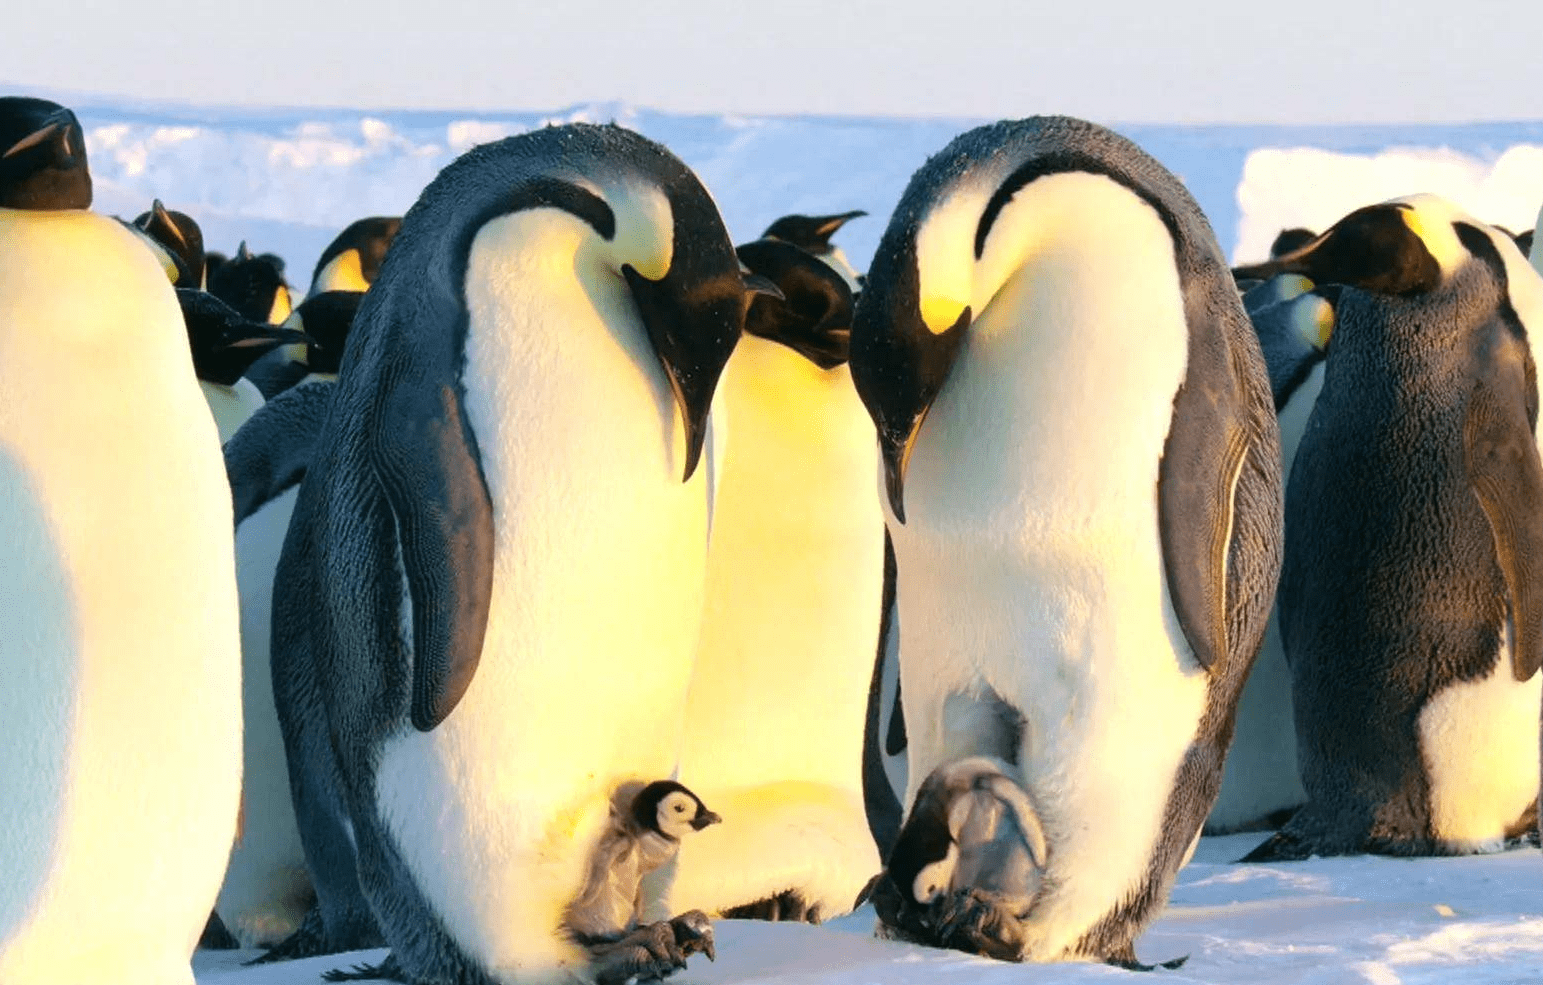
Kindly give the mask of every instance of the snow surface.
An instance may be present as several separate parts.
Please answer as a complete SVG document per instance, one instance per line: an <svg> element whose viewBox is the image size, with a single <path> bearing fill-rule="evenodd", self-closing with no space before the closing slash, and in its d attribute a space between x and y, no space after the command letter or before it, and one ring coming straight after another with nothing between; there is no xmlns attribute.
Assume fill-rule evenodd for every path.
<svg viewBox="0 0 1543 985"><path fill-rule="evenodd" d="M705 179L738 242L753 238L780 214L868 210L836 239L859 268L866 267L892 207L915 168L975 120L670 115L622 105L592 105L551 113L365 113L347 110L224 109L122 101L40 92L75 108L85 127L99 210L132 217L158 197L200 221L209 248L232 252L239 241L287 257L289 281L303 290L322 247L347 223L366 214L401 214L440 168L472 145L550 122L616 120L668 145ZM1363 857L1264 866L1229 864L1261 839L1255 834L1202 840L1194 861L1180 874L1169 908L1137 944L1143 961L1192 956L1179 971L1153 973L1160 982L1338 983L1508 983L1543 980L1543 852L1520 850L1493 856L1409 860ZM1185 180L1235 261L1261 258L1278 229L1301 223L1320 229L1359 205L1420 191L1442 193L1479 217L1520 231L1531 227L1543 197L1543 122L1439 126L1208 127L1116 126ZM1130 973L1102 966L1017 966L874 939L871 910L819 927L722 922L717 964L698 959L673 981L686 985L770 981L846 985L862 983L1107 981ZM323 970L381 957L381 951L245 969L240 963L254 952L199 952L194 963L200 985L311 985Z"/></svg>
<svg viewBox="0 0 1543 985"><path fill-rule="evenodd" d="M1190 955L1183 968L1132 978L1132 973L1101 965L1013 965L957 953L874 939L871 907L819 927L720 920L716 925L718 962L693 957L687 970L668 980L675 985L742 985L774 981L791 985L929 985L1113 981L1269 985L1321 983L1512 985L1543 980L1543 852L1524 848L1497 855L1418 859L1354 857L1268 865L1232 864L1263 838L1256 834L1202 839L1194 860L1180 873L1167 910L1137 943L1137 957L1150 963ZM257 952L199 952L194 963L198 985L314 985L322 971L382 959L383 950L247 968L239 965Z"/></svg>

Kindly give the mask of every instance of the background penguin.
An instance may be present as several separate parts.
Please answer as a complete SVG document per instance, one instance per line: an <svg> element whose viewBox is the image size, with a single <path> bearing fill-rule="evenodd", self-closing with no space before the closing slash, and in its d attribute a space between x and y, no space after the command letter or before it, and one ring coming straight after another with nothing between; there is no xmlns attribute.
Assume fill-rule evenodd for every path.
<svg viewBox="0 0 1543 985"><path fill-rule="evenodd" d="M709 487L698 470L713 390L743 326L748 295L718 210L693 174L667 151L622 128L573 125L538 130L475 148L444 169L411 209L359 311L327 423L306 472L276 581L274 675L292 679L323 712L312 751L335 748L336 761L290 761L302 787L332 770L341 778L362 887L403 972L412 979L506 981L572 966L585 958L560 932L562 911L581 885L587 853L604 827L610 795L621 783L674 771L705 589ZM296 805L310 854L304 788Z"/></svg>
<svg viewBox="0 0 1543 985"><path fill-rule="evenodd" d="M1508 238L1431 196L1419 196L1357 211L1292 261L1300 269L1326 265L1313 254L1357 255L1376 288L1346 287L1341 293L1317 402L1302 436L1287 495L1287 548L1279 599L1280 625L1293 680L1298 754L1309 802L1249 859L1266 860L1366 851L1412 854L1492 850L1530 823L1538 792L1537 711L1543 684L1536 672L1543 655L1543 611L1527 559L1543 555L1543 470L1536 447L1536 339L1543 326L1543 284Z"/></svg>
<svg viewBox="0 0 1543 985"><path fill-rule="evenodd" d="M1302 227L1294 227L1281 230L1272 242L1270 249L1270 258L1276 258L1294 251L1315 239L1317 235L1312 230Z"/></svg>
<svg viewBox="0 0 1543 985"><path fill-rule="evenodd" d="M169 252L177 264L177 275L173 281L175 288L200 289L205 287L206 260L201 230L195 221L185 213L167 210L158 199L153 202L151 210L141 214L134 221L134 225Z"/></svg>
<svg viewBox="0 0 1543 985"><path fill-rule="evenodd" d="M1280 560L1279 439L1263 361L1220 250L1200 210L1177 180L1131 142L1082 120L1041 117L978 128L958 138L914 175L879 246L853 325L853 379L878 428L898 574L899 652L910 770L908 803L936 767L967 756L992 756L1016 767L1042 822L1047 848L1043 885L1027 908L971 916L1023 960L1099 959L1134 962L1133 939L1159 911L1216 795L1235 704L1262 637Z"/></svg>
<svg viewBox="0 0 1543 985"><path fill-rule="evenodd" d="M263 404L263 397L256 387L241 376L257 358L286 343L305 343L305 336L301 332L247 319L217 297L204 291L178 288L176 293L182 313L196 373L223 445Z"/></svg>
<svg viewBox="0 0 1543 985"><path fill-rule="evenodd" d="M243 664L243 717L245 725L242 835L233 851L215 910L242 947L279 946L273 957L299 957L376 942L372 918L357 891L340 903L329 897L327 905L337 931L330 939L319 911L302 934L296 935L315 898L295 813L271 666L272 598L277 565L301 480L331 401L332 384L346 335L361 294L334 292L303 302L289 322L305 324L315 373L273 399L225 444L225 460L235 509L237 582L240 597Z"/></svg>
<svg viewBox="0 0 1543 985"><path fill-rule="evenodd" d="M208 279L208 290L249 319L274 324L282 324L293 310L291 295L284 278L282 260L271 254L254 255L243 241L234 257L220 265Z"/></svg>
<svg viewBox="0 0 1543 985"><path fill-rule="evenodd" d="M8 983L107 982L141 985L193 982L189 959L210 912L235 830L240 769L239 663L229 495L221 474L216 430L198 390L173 289L153 252L124 224L90 212L91 186L82 129L71 112L44 100L0 97L0 293L7 310L0 332L0 546L16 563L1 565L0 719L6 734L0 758L0 980Z"/></svg>
<svg viewBox="0 0 1543 985"><path fill-rule="evenodd" d="M874 480L879 464L873 426L852 385L847 365L853 296L834 269L790 243L764 239L737 248L748 269L773 281L784 297L756 297L741 339L724 372L715 403L730 431L715 489L701 644L692 677L680 774L734 822L706 832L683 847L670 891L671 910L700 909L730 917L815 921L848 912L881 864L866 822L862 784L863 723L879 628L885 530Z"/></svg>
<svg viewBox="0 0 1543 985"><path fill-rule="evenodd" d="M1234 736L1227 757L1220 792L1206 822L1207 835L1277 827L1307 799L1298 772L1290 674L1280 636L1277 611L1272 608L1263 643L1238 703ZM1332 329L1336 287L1312 290L1312 282L1298 274L1282 274L1268 282L1269 296L1286 298L1249 312L1268 370L1281 433L1282 476L1289 476L1301 435L1323 383L1323 354Z"/></svg>
<svg viewBox="0 0 1543 985"><path fill-rule="evenodd" d="M376 278L389 246L401 225L400 217L377 217L361 218L347 226L323 251L313 271L308 297L331 291L365 292Z"/></svg>
<svg viewBox="0 0 1543 985"><path fill-rule="evenodd" d="M864 210L854 210L845 213L821 216L787 215L775 221L762 233L762 240L769 240L787 242L816 257L839 273L854 294L861 289L863 278L850 263L839 248L830 243L830 238L849 220L868 215Z"/></svg>

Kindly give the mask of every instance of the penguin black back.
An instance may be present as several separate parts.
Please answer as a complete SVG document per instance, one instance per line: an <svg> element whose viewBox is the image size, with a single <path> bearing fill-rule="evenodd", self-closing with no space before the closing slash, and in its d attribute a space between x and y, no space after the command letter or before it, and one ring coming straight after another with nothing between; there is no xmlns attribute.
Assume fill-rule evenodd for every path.
<svg viewBox="0 0 1543 985"><path fill-rule="evenodd" d="M33 210L87 209L92 202L92 186L83 131L72 111L51 101L27 97L0 97L0 207Z"/></svg>
<svg viewBox="0 0 1543 985"><path fill-rule="evenodd" d="M753 298L744 329L749 333L785 344L824 369L831 369L847 361L854 298L846 282L835 270L796 245L772 239L763 239L735 248L739 258L750 270L771 280L783 297L761 295Z"/></svg>

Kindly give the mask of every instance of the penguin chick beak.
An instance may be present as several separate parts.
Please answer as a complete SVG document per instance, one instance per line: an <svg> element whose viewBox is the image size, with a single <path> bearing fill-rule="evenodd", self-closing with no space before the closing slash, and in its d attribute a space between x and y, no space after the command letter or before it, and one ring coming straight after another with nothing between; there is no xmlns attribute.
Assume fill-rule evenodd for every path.
<svg viewBox="0 0 1543 985"><path fill-rule="evenodd" d="M722 819L720 815L703 807L698 811L696 815L690 823L693 830L700 831L714 824L721 823Z"/></svg>
<svg viewBox="0 0 1543 985"><path fill-rule="evenodd" d="M634 297L652 345L661 362L683 420L686 443L686 458L682 482L689 481L696 469L704 446L712 400L720 376L742 332L749 295L737 269L727 276L711 277L689 284L669 273L657 281L646 278L629 264L622 265L622 273Z"/></svg>

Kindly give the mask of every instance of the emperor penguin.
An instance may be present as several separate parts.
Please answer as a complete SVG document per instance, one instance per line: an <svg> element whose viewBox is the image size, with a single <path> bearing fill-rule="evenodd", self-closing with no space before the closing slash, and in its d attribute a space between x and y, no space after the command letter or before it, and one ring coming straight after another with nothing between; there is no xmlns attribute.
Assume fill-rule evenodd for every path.
<svg viewBox="0 0 1543 985"><path fill-rule="evenodd" d="M263 405L264 399L257 387L241 375L262 355L286 344L305 344L307 338L302 332L248 319L214 295L204 291L178 288L176 293L183 316L196 373L223 445Z"/></svg>
<svg viewBox="0 0 1543 985"><path fill-rule="evenodd" d="M282 260L271 254L254 255L243 241L234 257L220 265L209 279L208 290L249 319L276 324L285 322L293 310L292 298L283 273Z"/></svg>
<svg viewBox="0 0 1543 985"><path fill-rule="evenodd" d="M185 213L166 209L160 200L155 199L150 210L135 218L133 225L161 246L173 260L176 269L173 285L183 289L204 289L206 285L206 258L201 229L193 219Z"/></svg>
<svg viewBox="0 0 1543 985"><path fill-rule="evenodd" d="M272 598L277 565L306 466L328 409L344 340L361 294L330 292L303 302L287 324L305 326L300 335L313 350L310 375L269 402L224 444L225 459L235 512L236 573L240 600L243 672L243 715L245 732L242 799L243 832L234 848L216 906L223 923L243 948L288 946L278 957L309 956L329 949L316 926L294 939L315 899L293 804L280 714L271 667ZM355 921L368 927L360 937L340 940L338 948L374 943L373 925L361 917Z"/></svg>
<svg viewBox="0 0 1543 985"><path fill-rule="evenodd" d="M314 270L307 296L311 297L331 291L364 292L376 278L388 247L402 224L399 217L376 216L359 219L347 226L325 249L318 260Z"/></svg>
<svg viewBox="0 0 1543 985"><path fill-rule="evenodd" d="M1298 772L1290 674L1281 640L1277 612L1273 607L1259 654L1239 700L1233 740L1226 761L1220 792L1206 822L1207 835L1276 828L1307 799ZM1274 301L1249 312L1268 370L1280 431L1283 476L1288 476L1306 423L1322 386L1324 353L1333 327L1333 303L1339 295L1336 287L1315 288L1312 282L1299 274L1282 273L1264 283Z"/></svg>
<svg viewBox="0 0 1543 985"><path fill-rule="evenodd" d="M670 890L671 910L699 909L729 917L816 921L849 912L881 864L866 821L862 783L863 724L879 629L885 528L874 480L879 460L873 425L857 396L847 364L853 300L845 280L826 263L788 242L766 239L739 246L738 257L751 271L770 280L784 296L755 298L742 337L724 372L715 401L729 431L715 492L701 642L691 683L680 769L696 791L734 820L692 839L681 851Z"/></svg>
<svg viewBox="0 0 1543 985"><path fill-rule="evenodd" d="M412 980L505 982L565 973L586 958L560 930L563 910L582 884L586 857L606 825L610 794L623 783L671 775L676 768L706 589L710 490L701 460L714 390L743 327L749 292L715 204L693 173L665 149L619 126L566 125L477 146L444 169L409 211L357 315L328 415L307 468L275 582L273 674L295 693L307 754L290 762L308 858L314 836L333 838L334 860L353 855L357 880L403 973ZM350 876L311 869L324 905L330 879Z"/></svg>
<svg viewBox="0 0 1543 985"><path fill-rule="evenodd" d="M1352 853L1447 854L1494 850L1532 824L1539 786L1538 709L1543 690L1543 611L1528 559L1543 555L1543 472L1537 446L1537 339L1543 328L1543 283L1510 238L1433 196L1414 196L1358 211L1290 260L1298 272L1330 266L1322 254L1357 255L1367 276L1341 289L1318 394L1297 449L1286 497L1286 551L1278 605L1281 634L1292 677L1298 757L1309 802L1248 859L1263 860Z"/></svg>
<svg viewBox="0 0 1543 985"><path fill-rule="evenodd" d="M773 222L762 234L762 241L779 241L794 245L820 260L839 273L852 292L860 292L863 279L839 248L830 242L831 237L850 220L868 215L864 210L854 210L840 214L811 216L796 214L784 216Z"/></svg>
<svg viewBox="0 0 1543 985"><path fill-rule="evenodd" d="M126 985L193 985L190 957L210 912L236 829L241 755L239 647L229 494L221 471L215 426L199 392L176 297L156 256L128 226L90 211L92 188L82 130L70 110L38 98L0 97L0 464L0 548L12 562L1 565L0 718L6 733L0 752L0 979L11 985L109 981Z"/></svg>
<svg viewBox="0 0 1543 985"><path fill-rule="evenodd" d="M896 556L900 679L909 761L907 805L938 767L973 756L998 760L1040 815L1046 866L1031 896L980 895L980 880L927 902L893 877L908 861L897 846L874 895L891 894L902 923L924 913L934 928L971 924L971 949L1031 961L1087 959L1134 963L1134 938L1159 912L1216 796L1237 699L1261 641L1278 573L1281 539L1280 445L1265 366L1220 249L1201 211L1179 181L1130 141L1093 124L1060 116L985 125L960 136L914 175L880 243L853 321L853 380L878 429L888 529ZM900 834L936 821L913 810Z"/></svg>

